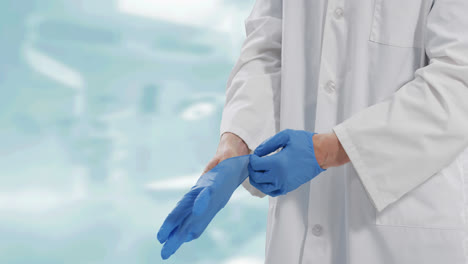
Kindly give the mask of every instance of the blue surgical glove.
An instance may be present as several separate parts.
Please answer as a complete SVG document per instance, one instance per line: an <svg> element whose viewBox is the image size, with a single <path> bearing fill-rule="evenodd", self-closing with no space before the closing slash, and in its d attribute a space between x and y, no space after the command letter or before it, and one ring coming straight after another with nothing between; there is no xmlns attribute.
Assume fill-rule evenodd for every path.
<svg viewBox="0 0 468 264"><path fill-rule="evenodd" d="M226 205L233 193L238 187L248 176L248 171L249 155L245 155L224 160L211 170L201 176L197 182L185 196L181 199L173 210L167 217L159 231L157 237L160 243L164 243L161 253L162 259L167 259L178 250L178 249L184 242L188 242L199 237L218 212Z"/></svg>
<svg viewBox="0 0 468 264"><path fill-rule="evenodd" d="M303 184L309 181L325 170L320 167L315 156L312 138L315 133L299 130L292 130L288 129L280 132L257 147L250 159L250 163L248 166L250 183L265 194L275 197L293 191ZM269 156L265 156L280 149L281 148L279 152Z"/></svg>

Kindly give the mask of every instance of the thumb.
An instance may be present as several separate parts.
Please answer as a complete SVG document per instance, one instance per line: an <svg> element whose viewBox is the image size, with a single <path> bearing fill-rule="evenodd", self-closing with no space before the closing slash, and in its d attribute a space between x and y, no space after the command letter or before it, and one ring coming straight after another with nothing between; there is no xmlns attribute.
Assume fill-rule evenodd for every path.
<svg viewBox="0 0 468 264"><path fill-rule="evenodd" d="M288 130L283 130L261 144L255 149L254 154L261 157L269 154L273 152L282 147L286 146L289 140L289 134Z"/></svg>

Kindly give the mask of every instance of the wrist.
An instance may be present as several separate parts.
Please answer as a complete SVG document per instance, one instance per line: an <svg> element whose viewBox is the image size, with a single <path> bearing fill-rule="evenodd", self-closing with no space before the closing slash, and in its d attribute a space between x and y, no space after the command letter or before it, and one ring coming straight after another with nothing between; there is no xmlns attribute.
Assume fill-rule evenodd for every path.
<svg viewBox="0 0 468 264"><path fill-rule="evenodd" d="M237 135L230 132L226 132L222 134L219 146L218 151L225 152L233 152L232 154L233 156L246 155L250 153L250 151L246 143L238 136Z"/></svg>
<svg viewBox="0 0 468 264"><path fill-rule="evenodd" d="M326 162L328 158L328 152L323 141L324 139L324 134L314 134L312 137L314 152L317 162L321 168L326 169L327 169Z"/></svg>
<svg viewBox="0 0 468 264"><path fill-rule="evenodd" d="M333 133L326 133L322 134L316 134L312 137L316 159L318 163L321 168L326 169L330 167L335 167L340 166L349 162L349 159L337 136Z"/></svg>

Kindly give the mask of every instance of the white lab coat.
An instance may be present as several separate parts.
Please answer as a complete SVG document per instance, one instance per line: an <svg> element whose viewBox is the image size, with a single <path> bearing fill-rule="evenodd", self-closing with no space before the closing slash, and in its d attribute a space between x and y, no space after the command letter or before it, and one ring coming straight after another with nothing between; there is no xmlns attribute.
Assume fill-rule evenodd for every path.
<svg viewBox="0 0 468 264"><path fill-rule="evenodd" d="M348 164L328 170L293 192L270 200L267 229L266 264L344 264L417 264L468 264L467 216L468 198L468 99L468 0L257 0L252 12L246 20L247 37L238 60L229 79L220 133L229 132L237 134L253 149L264 140L283 129L303 129L320 133L335 132L351 160ZM243 185L255 195L261 194L247 182Z"/></svg>

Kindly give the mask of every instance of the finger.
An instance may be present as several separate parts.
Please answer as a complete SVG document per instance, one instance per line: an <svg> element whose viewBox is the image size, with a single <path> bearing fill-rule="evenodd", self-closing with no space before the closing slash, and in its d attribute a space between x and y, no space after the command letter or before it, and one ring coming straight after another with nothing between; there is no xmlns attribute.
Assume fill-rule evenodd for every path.
<svg viewBox="0 0 468 264"><path fill-rule="evenodd" d="M250 176L255 174L257 172L263 172L261 171L255 171L252 167L250 163L249 163L247 167L249 175L249 179L250 177Z"/></svg>
<svg viewBox="0 0 468 264"><path fill-rule="evenodd" d="M249 175L250 176L250 180L255 182L259 184L262 183L270 183L275 184L275 179L267 172L258 172L256 171Z"/></svg>
<svg viewBox="0 0 468 264"><path fill-rule="evenodd" d="M188 193L178 202L176 206L173 210L167 217L164 222L157 234L157 238L160 243L164 243L168 238L171 233L184 221L187 216L191 213L194 201L198 195L201 189L194 189Z"/></svg>
<svg viewBox="0 0 468 264"><path fill-rule="evenodd" d="M189 242L200 237L209 224L213 219L214 215L213 217L209 217L202 219L197 220L199 221L194 221L192 226L191 227L191 231L187 236L185 242Z"/></svg>
<svg viewBox="0 0 468 264"><path fill-rule="evenodd" d="M256 183L256 182L251 180L250 183L253 186L259 190L263 193L267 195L271 194L270 193L275 191L279 189L273 184L271 183Z"/></svg>
<svg viewBox="0 0 468 264"><path fill-rule="evenodd" d="M286 146L287 143L289 139L289 135L286 130L280 132L271 138L271 139L267 140L261 144L255 149L254 154L261 157L269 154L273 152L282 147Z"/></svg>
<svg viewBox="0 0 468 264"><path fill-rule="evenodd" d="M203 174L209 171L215 167L220 161L220 159L216 157L214 158L208 163L203 172Z"/></svg>
<svg viewBox="0 0 468 264"><path fill-rule="evenodd" d="M195 239L199 238L204 231L212 220L213 220L214 216L212 217L207 217L202 220L201 219L198 221L194 221L191 231L187 236L185 242L189 242Z"/></svg>
<svg viewBox="0 0 468 264"><path fill-rule="evenodd" d="M181 209L177 208L177 212L172 213L168 216L159 230L157 236L158 241L162 244L162 243L166 242L171 233L181 224L182 224L189 214L190 214L191 210L188 208Z"/></svg>
<svg viewBox="0 0 468 264"><path fill-rule="evenodd" d="M194 215L198 216L203 214L205 212L209 205L211 200L211 192L209 188L204 188L203 191L201 191L195 200L192 211Z"/></svg>
<svg viewBox="0 0 468 264"><path fill-rule="evenodd" d="M250 155L249 162L249 164L254 171L267 171L271 169L277 162L277 157L275 155L269 156L260 157L254 154Z"/></svg>
<svg viewBox="0 0 468 264"><path fill-rule="evenodd" d="M177 251L180 247L187 239L187 235L185 231L187 229L179 227L175 232L171 234L166 242L163 246L162 250L161 251L161 256L163 260L167 259Z"/></svg>
<svg viewBox="0 0 468 264"><path fill-rule="evenodd" d="M263 174L267 171L257 171L253 170L253 169L249 163L248 167L249 177L249 181L254 181L257 183L265 183L269 182L274 183L271 181L265 181L262 179L265 179Z"/></svg>

